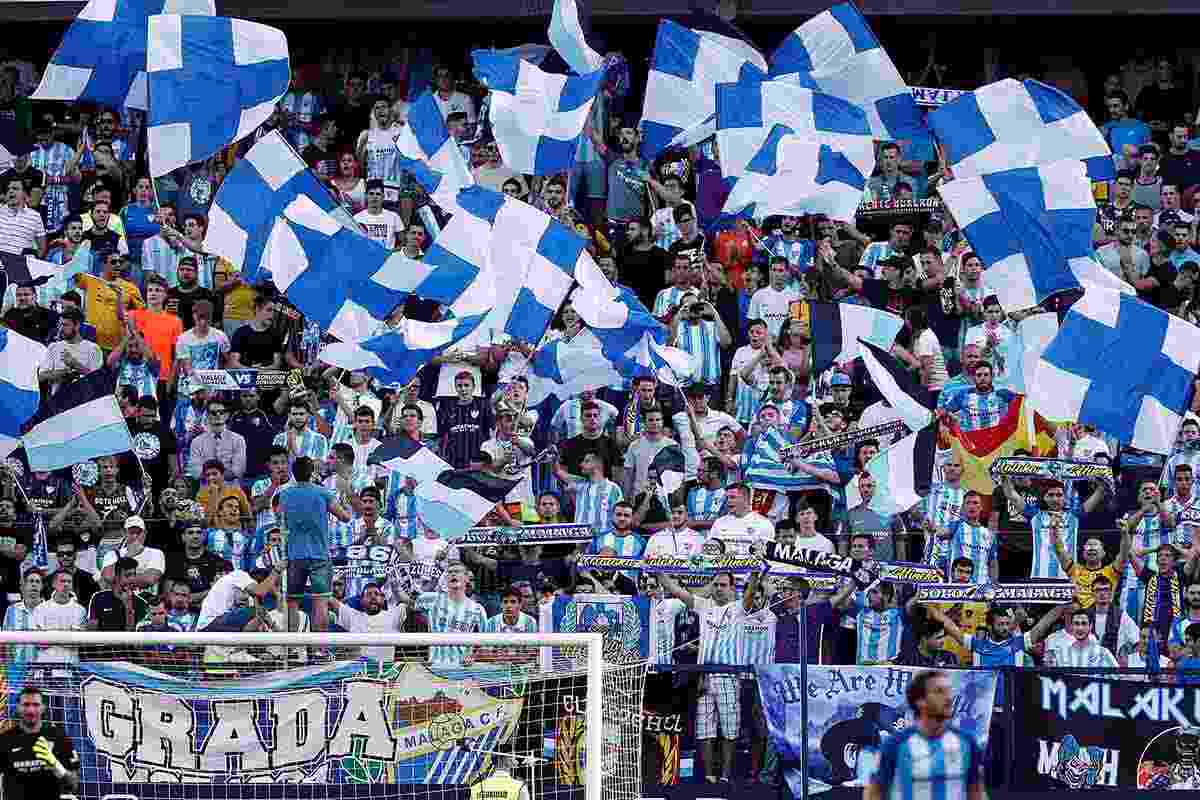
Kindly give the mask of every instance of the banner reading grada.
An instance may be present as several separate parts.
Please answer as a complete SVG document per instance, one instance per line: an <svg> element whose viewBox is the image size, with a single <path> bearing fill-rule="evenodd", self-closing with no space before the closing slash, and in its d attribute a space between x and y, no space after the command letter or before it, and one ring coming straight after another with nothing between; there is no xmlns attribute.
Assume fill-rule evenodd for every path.
<svg viewBox="0 0 1200 800"><path fill-rule="evenodd" d="M1016 730L1029 733L1017 737L1015 788L1026 790L1054 787L1074 789L1114 788L1200 790L1200 687L1152 684L1130 678L1075 676L1029 670L1017 672L1015 698Z"/></svg>
<svg viewBox="0 0 1200 800"><path fill-rule="evenodd" d="M799 764L803 747L808 749L809 793L837 786L859 786L877 769L880 745L913 723L905 691L912 677L923 670L909 667L808 666L806 687L801 681L800 665L785 664L757 667L758 686L771 741L784 767L784 774L794 795L801 796ZM948 670L956 698L952 724L975 736L985 749L993 709L996 675L986 670ZM808 704L807 733L801 727L801 702Z"/></svg>
<svg viewBox="0 0 1200 800"><path fill-rule="evenodd" d="M358 662L275 672L226 680L180 678L127 663L80 663L78 690L51 700L63 710L54 722L63 724L81 757L79 798L97 798L125 790L136 796L153 796L138 790L140 784L472 784L491 773L494 752L508 751L520 730L526 698L513 691L514 686L486 687L464 675L436 674L420 663L392 664L382 668Z"/></svg>

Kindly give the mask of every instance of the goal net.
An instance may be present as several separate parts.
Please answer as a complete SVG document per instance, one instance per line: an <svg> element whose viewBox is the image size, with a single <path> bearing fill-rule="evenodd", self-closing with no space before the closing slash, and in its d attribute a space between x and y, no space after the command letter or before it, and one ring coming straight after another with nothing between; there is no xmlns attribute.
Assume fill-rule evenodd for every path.
<svg viewBox="0 0 1200 800"><path fill-rule="evenodd" d="M646 663L606 651L602 634L504 634L92 633L88 632L0 632L5 663L4 704L0 704L0 730L19 723L18 694L27 685L43 690L47 722L64 727L81 758L79 797L89 800L212 800L246 798L311 800L397 797L496 800L523 786L530 800L636 800L640 797L641 709Z"/></svg>

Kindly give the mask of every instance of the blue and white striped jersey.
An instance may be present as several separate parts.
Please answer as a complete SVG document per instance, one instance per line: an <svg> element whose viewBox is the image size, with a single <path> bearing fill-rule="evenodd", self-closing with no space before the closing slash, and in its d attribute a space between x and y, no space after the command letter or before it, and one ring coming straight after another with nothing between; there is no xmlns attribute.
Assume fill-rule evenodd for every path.
<svg viewBox="0 0 1200 800"><path fill-rule="evenodd" d="M969 786L982 784L983 778L983 756L976 741L972 736L950 725L940 736L930 739L921 734L919 728L911 727L894 737L885 737L881 747L879 767L869 780L881 788L881 796L887 800L967 800Z"/></svg>
<svg viewBox="0 0 1200 800"><path fill-rule="evenodd" d="M598 481L582 480L572 482L571 487L576 493L574 522L590 525L594 535L608 534L612 529L612 521L613 507L624 498L619 486L611 480L602 479Z"/></svg>
<svg viewBox="0 0 1200 800"><path fill-rule="evenodd" d="M960 520L949 525L950 534L947 567L947 580L954 579L950 572L950 565L960 557L970 558L974 563L973 583L986 583L990 581L989 563L998 558L998 541L995 535L985 524L971 525L965 520Z"/></svg>
<svg viewBox="0 0 1200 800"><path fill-rule="evenodd" d="M855 625L857 632L857 663L894 661L899 655L905 622L902 611L896 608L887 608L881 611L875 611L859 604L855 617Z"/></svg>
<svg viewBox="0 0 1200 800"><path fill-rule="evenodd" d="M696 596L692 607L700 618L700 652L698 664L735 665L739 663L738 641L739 621L744 612L741 601L736 599L727 604L718 606L713 599Z"/></svg>
<svg viewBox="0 0 1200 800"><path fill-rule="evenodd" d="M487 620L486 612L480 604L468 597L459 602L452 601L447 592L426 592L418 596L415 603L415 608L426 613L431 633L473 633L480 632ZM470 649L466 646L436 646L430 648L430 665L438 667L462 667Z"/></svg>
<svg viewBox="0 0 1200 800"><path fill-rule="evenodd" d="M1032 529L1033 558L1030 578L1067 579L1071 577L1064 572L1055 552L1052 528L1057 527L1059 536L1068 554L1074 555L1077 551L1077 545L1079 530L1079 520L1074 514L1067 512L1038 511L1032 514L1026 512Z"/></svg>
<svg viewBox="0 0 1200 800"><path fill-rule="evenodd" d="M738 663L748 665L768 665L774 663L777 620L777 615L767 607L755 612L743 613L736 624L738 640Z"/></svg>

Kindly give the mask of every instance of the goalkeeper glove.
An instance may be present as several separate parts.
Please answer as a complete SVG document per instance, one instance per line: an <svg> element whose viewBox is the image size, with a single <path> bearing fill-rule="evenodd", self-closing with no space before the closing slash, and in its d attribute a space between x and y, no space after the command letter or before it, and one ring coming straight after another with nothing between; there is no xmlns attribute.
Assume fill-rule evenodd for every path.
<svg viewBox="0 0 1200 800"><path fill-rule="evenodd" d="M43 736L38 738L33 747L33 754L60 779L67 774L67 770L53 753L53 745Z"/></svg>

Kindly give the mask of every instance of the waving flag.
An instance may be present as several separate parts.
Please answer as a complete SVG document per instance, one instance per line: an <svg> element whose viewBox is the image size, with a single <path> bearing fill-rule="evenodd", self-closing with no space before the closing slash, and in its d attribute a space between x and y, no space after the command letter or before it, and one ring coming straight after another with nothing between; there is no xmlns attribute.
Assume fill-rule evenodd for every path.
<svg viewBox="0 0 1200 800"><path fill-rule="evenodd" d="M972 92L968 92L929 113L928 119L930 127L944 146L947 160L956 178L969 178L1068 159L1084 160L1090 180L1106 180L1115 177L1115 169L1108 144L1088 115L1073 99L1059 90L1034 80L1004 79Z"/></svg>
<svg viewBox="0 0 1200 800"><path fill-rule="evenodd" d="M272 230L286 208L302 195L319 207L347 231L360 232L360 227L320 182L286 140L277 130L260 138L227 176L219 188L209 212L209 223L204 244L206 251L224 257L241 270L247 283L256 283L263 266L263 256Z"/></svg>
<svg viewBox="0 0 1200 800"><path fill-rule="evenodd" d="M368 465L379 465L390 472L395 471L418 482L426 480L434 480L443 473L452 469L451 465L444 461L431 450L405 436L394 436L381 441L380 445L373 450L368 458Z"/></svg>
<svg viewBox="0 0 1200 800"><path fill-rule="evenodd" d="M862 357L873 382L885 400L912 431L920 431L933 421L933 414L928 399L928 393L908 370L904 368L890 352L866 340L858 340L862 350Z"/></svg>
<svg viewBox="0 0 1200 800"><path fill-rule="evenodd" d="M278 29L239 19L163 14L150 17L148 28L147 70L150 104L147 122L148 161L153 178L206 158L255 131L272 115L277 101L287 92L291 77L286 36Z"/></svg>
<svg viewBox="0 0 1200 800"><path fill-rule="evenodd" d="M0 168L6 169L14 164L16 158L31 152L31 144L27 137L21 132L15 119L0 119Z"/></svg>
<svg viewBox="0 0 1200 800"><path fill-rule="evenodd" d="M871 129L866 114L862 108L838 97L814 91L789 81L750 81L717 85L716 93L716 134L720 154L722 175L739 179L779 125L798 138L824 145L843 154L858 171L869 177L874 167L875 155Z"/></svg>
<svg viewBox="0 0 1200 800"><path fill-rule="evenodd" d="M983 278L1005 309L1015 311L1032 308L1057 293L1092 285L1133 294L1134 290L1093 259L1092 234L1097 211L1083 163L1075 159L1067 159L1048 164L998 172L974 178L962 178L942 184L939 191L971 246L987 267Z"/></svg>
<svg viewBox="0 0 1200 800"><path fill-rule="evenodd" d="M1134 448L1169 455L1191 400L1196 373L1200 368L1200 328L1135 298L1112 291L1092 288L1071 306L1057 334L1043 352L1029 386L1029 402L1049 419L1068 419L1092 426Z"/></svg>
<svg viewBox="0 0 1200 800"><path fill-rule="evenodd" d="M812 344L812 374L819 375L834 365L848 362L858 357L861 352L859 341L864 340L889 351L905 322L896 315L870 307L843 303L810 303L810 325Z"/></svg>
<svg viewBox="0 0 1200 800"><path fill-rule="evenodd" d="M870 169L864 171L847 158L846 154L827 145L792 134L791 129L776 124L728 195L723 210L727 214L751 216L758 219L779 214L800 216L805 214L822 213L836 220L850 220L854 218L863 195Z"/></svg>
<svg viewBox="0 0 1200 800"><path fill-rule="evenodd" d="M461 319L430 323L406 319L390 331L359 342L338 342L325 345L320 352L320 361L350 371L362 371L382 381L407 384L423 366L474 331L482 319L482 314Z"/></svg>
<svg viewBox="0 0 1200 800"><path fill-rule="evenodd" d="M598 70L603 64L603 57L589 46L585 38L579 18L578 8L575 0L555 0L554 6L548 30L549 40L555 49L572 71L579 75L584 75Z"/></svg>
<svg viewBox="0 0 1200 800"><path fill-rule="evenodd" d="M865 109L874 136L880 139L899 140L927 134L918 108L907 85L861 13L853 3L841 3L812 18L789 35L770 57L770 77L785 77L816 90L845 99Z"/></svg>
<svg viewBox="0 0 1200 800"><path fill-rule="evenodd" d="M991 466L997 459L1014 455L1019 449L1038 455L1047 455L1053 447L1054 441L1043 417L1035 412L1035 408L1027 397L1018 395L1012 402L1006 414L996 426L963 432L958 425L952 423L942 426L950 445L963 467L962 485L987 497L995 490L996 486L991 474Z"/></svg>
<svg viewBox="0 0 1200 800"><path fill-rule="evenodd" d="M410 170L428 194L443 209L457 211L456 196L461 189L474 185L475 181L458 143L451 137L445 125L444 118L431 92L427 90L409 105L407 124L401 130L396 142L404 167Z"/></svg>
<svg viewBox="0 0 1200 800"><path fill-rule="evenodd" d="M92 103L113 108L129 107L144 110L148 108L146 71L147 63L148 19L154 15L169 14L213 16L216 12L214 0L89 0L70 26L42 75L42 80L32 96L32 100L55 100Z"/></svg>
<svg viewBox="0 0 1200 800"><path fill-rule="evenodd" d="M937 425L928 425L917 430L880 452L867 463L866 471L874 478L875 490L867 507L884 517L904 513L919 503L931 488L937 442ZM859 485L859 476L855 475L846 487L846 507L852 509L863 503Z"/></svg>
<svg viewBox="0 0 1200 800"><path fill-rule="evenodd" d="M24 423L22 439L31 471L50 472L98 457L125 452L133 448L132 436L115 397L116 373L105 367L64 385L37 408L35 414ZM6 332L10 343L16 334Z"/></svg>
<svg viewBox="0 0 1200 800"><path fill-rule="evenodd" d="M470 265L456 264L441 266L410 260L377 244L360 232L342 227L337 220L306 196L299 196L286 206L273 227L264 251L263 264L271 273L275 284L304 315L345 342L368 337L380 329L389 314L412 295L446 304L454 302L478 275Z"/></svg>
<svg viewBox="0 0 1200 800"><path fill-rule="evenodd" d="M619 365L604 351L600 342L592 332L585 328L570 340L556 339L535 351L526 374L529 386L528 403L534 405L549 397L556 397L563 402L585 390L604 387L618 383L625 377Z"/></svg>
<svg viewBox="0 0 1200 800"><path fill-rule="evenodd" d="M6 457L19 446L22 427L37 411L40 398L37 370L44 360L47 348L39 342L0 326L0 458Z"/></svg>
<svg viewBox="0 0 1200 800"><path fill-rule="evenodd" d="M602 68L577 77L551 74L520 58L478 49L472 53L475 76L491 90L489 119L505 165L518 172L539 175L558 174L573 167L581 136L605 74Z"/></svg>
<svg viewBox="0 0 1200 800"><path fill-rule="evenodd" d="M479 470L448 470L433 480L420 481L414 491L418 518L425 527L440 534L444 541L455 542L493 510L496 504L502 502L520 481L516 479L508 479Z"/></svg>
<svg viewBox="0 0 1200 800"><path fill-rule="evenodd" d="M676 347L665 346L654 339L652 335L647 335L643 337L636 360L640 368L639 374L652 374L659 382L672 387L683 387L693 382L698 366L697 360L691 353Z"/></svg>
<svg viewBox="0 0 1200 800"><path fill-rule="evenodd" d="M741 83L766 77L766 63L761 54L734 29L713 16L697 14L690 21L695 27L686 27L670 20L660 20L646 87L642 119L642 155L652 158L667 147L694 144L713 134L716 127L716 87L723 83Z"/></svg>

